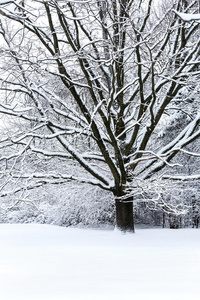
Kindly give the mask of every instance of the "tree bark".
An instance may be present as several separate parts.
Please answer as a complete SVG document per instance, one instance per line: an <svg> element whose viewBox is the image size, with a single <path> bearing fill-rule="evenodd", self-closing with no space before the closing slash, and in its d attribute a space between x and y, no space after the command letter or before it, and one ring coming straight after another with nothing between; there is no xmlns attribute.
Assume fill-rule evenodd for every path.
<svg viewBox="0 0 200 300"><path fill-rule="evenodd" d="M179 219L178 216L171 214L169 217L169 223L170 229L179 229L180 227L179 223Z"/></svg>
<svg viewBox="0 0 200 300"><path fill-rule="evenodd" d="M130 199L126 199L125 201L118 199L115 200L116 210L116 225L118 229L124 232L134 232L134 222L133 209L133 205L132 196Z"/></svg>

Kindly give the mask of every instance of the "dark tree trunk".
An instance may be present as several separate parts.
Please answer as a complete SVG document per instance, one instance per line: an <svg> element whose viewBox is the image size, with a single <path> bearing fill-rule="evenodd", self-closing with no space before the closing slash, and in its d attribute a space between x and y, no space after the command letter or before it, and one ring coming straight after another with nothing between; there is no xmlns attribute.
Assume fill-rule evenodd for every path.
<svg viewBox="0 0 200 300"><path fill-rule="evenodd" d="M163 212L162 218L163 216L162 221L162 228L165 228L165 212Z"/></svg>
<svg viewBox="0 0 200 300"><path fill-rule="evenodd" d="M118 229L124 232L134 232L134 224L133 209L133 205L132 196L130 199L126 199L125 201L118 199L115 200L116 210L116 225Z"/></svg>
<svg viewBox="0 0 200 300"><path fill-rule="evenodd" d="M179 223L179 219L178 216L171 214L169 217L169 221L170 229L179 229L180 227Z"/></svg>

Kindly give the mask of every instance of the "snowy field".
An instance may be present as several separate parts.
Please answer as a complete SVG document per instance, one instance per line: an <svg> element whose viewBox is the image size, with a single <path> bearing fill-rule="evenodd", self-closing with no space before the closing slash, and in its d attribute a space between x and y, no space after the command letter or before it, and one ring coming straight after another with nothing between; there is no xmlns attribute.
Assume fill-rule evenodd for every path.
<svg viewBox="0 0 200 300"><path fill-rule="evenodd" d="M125 235L115 231L87 230L64 228L47 225L15 225L1 224L0 229L0 300L7 300L130 300L200 300L200 230L190 229L171 230L165 229L140 229L133 235L129 234Z"/></svg>

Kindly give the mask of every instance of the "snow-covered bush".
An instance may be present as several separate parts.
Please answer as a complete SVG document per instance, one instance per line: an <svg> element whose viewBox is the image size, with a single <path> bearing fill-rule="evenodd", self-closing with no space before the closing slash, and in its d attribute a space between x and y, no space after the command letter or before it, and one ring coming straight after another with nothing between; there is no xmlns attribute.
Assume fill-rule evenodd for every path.
<svg viewBox="0 0 200 300"><path fill-rule="evenodd" d="M98 188L82 184L78 185L73 183L66 183L68 184L57 186L58 185L40 187L36 190L29 192L24 198L18 199L13 196L4 198L1 205L0 218L0 222L19 223L41 223L54 224L62 226L80 226L97 227L101 226L114 225L114 216L115 212L114 207L114 201L111 194Z"/></svg>

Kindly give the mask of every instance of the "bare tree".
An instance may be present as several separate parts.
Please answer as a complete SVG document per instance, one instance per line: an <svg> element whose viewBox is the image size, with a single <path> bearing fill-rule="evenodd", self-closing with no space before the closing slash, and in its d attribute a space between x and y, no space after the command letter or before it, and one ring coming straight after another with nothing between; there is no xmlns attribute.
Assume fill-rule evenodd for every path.
<svg viewBox="0 0 200 300"><path fill-rule="evenodd" d="M100 187L113 193L116 201L116 226L122 230L134 231L133 210L133 199L128 190L137 188L138 183L137 178L143 180L152 177L166 166L174 166L171 160L181 150L200 136L200 113L196 113L188 124L167 144L159 149L155 142L156 138L169 114L180 108L180 103L187 111L187 104L182 103L181 90L188 92L193 89L199 75L199 22L185 22L172 11L196 13L198 1L171 1L165 10L155 8L158 2L152 0L142 1L120 0L104 1L91 0L85 1L35 1L27 0L22 3L18 1L1 1L1 27L0 31L2 38L1 61L1 92L0 113L21 122L21 128L1 141L2 149L12 144L16 145L17 153L2 156L0 161L8 161L21 155L27 150L48 157L58 157L75 160L88 174L87 178L63 172L32 174L20 173L21 178L36 178L35 186L48 182L71 180L86 182Z"/></svg>

